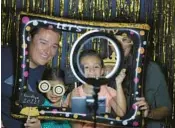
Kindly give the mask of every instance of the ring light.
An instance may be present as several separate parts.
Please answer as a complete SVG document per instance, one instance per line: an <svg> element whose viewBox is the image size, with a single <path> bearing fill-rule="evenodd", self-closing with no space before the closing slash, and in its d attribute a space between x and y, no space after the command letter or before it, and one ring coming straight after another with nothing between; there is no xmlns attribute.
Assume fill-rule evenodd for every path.
<svg viewBox="0 0 175 128"><path fill-rule="evenodd" d="M73 73L78 80L83 83L94 84L92 83L96 81L100 84L106 84L108 80L109 79L113 77L117 73L119 73L122 60L123 54L121 47L117 40L117 39L109 34L104 32L102 32L98 30L92 30L94 31L90 31L84 34L77 40L75 42L72 47L70 54L70 66ZM85 77L82 72L79 59L80 58L80 54L81 50L85 43L86 43L91 39L95 39L93 38L98 38L105 39L111 43L114 47L115 51L117 57L116 62L112 71L103 78L97 78L99 79L91 78L85 78Z"/></svg>

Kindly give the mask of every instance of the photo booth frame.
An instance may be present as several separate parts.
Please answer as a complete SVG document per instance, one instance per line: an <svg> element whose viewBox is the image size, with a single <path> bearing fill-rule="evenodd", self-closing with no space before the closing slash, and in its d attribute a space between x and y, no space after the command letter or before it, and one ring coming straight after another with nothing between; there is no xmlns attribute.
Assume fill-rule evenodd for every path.
<svg viewBox="0 0 175 128"><path fill-rule="evenodd" d="M16 70L17 78L16 76L15 91L14 96L16 97L15 108L12 113L12 116L16 118L27 118L27 114L20 114L20 112L24 110L29 110L26 108L30 107L34 108L37 114L32 116L38 116L39 119L50 120L66 120L82 122L93 123L93 117L88 115L80 115L72 113L67 108L41 107L42 100L34 93L29 91L27 86L28 76L30 75L29 68L29 55L28 46L30 42L29 31L30 33L31 29L42 24L51 25L61 31L66 32L70 32L77 33L78 36L88 31L93 30L99 30L103 32L109 33L114 36L117 33L124 33L133 37L134 37L134 48L133 57L134 61L133 68L133 77L131 82L132 84L132 101L131 105L125 116L121 118L117 116L115 117L110 117L109 115L97 116L97 124L114 127L121 127L130 126L137 127L141 126L142 119L141 112L134 104L136 101L136 97L140 97L142 94L142 90L144 86L144 74L146 59L146 54L148 42L148 36L150 28L147 24L122 23L114 23L91 21L86 21L55 17L21 12L18 17L19 30L17 38L18 46L18 56L17 60L18 64ZM23 97L21 100L21 95Z"/></svg>

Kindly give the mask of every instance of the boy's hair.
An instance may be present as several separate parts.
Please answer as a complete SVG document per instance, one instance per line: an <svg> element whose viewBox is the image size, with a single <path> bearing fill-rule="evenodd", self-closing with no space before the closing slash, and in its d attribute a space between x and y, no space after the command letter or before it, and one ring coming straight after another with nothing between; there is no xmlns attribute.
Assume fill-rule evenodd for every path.
<svg viewBox="0 0 175 128"><path fill-rule="evenodd" d="M95 56L100 59L102 68L104 67L104 63L102 58L98 52L94 50L90 49L86 50L83 50L80 54L80 61L81 63L81 59L84 57L89 56Z"/></svg>
<svg viewBox="0 0 175 128"><path fill-rule="evenodd" d="M42 80L60 80L61 79L64 83L64 71L56 67L55 68L47 67L44 72L42 78Z"/></svg>
<svg viewBox="0 0 175 128"><path fill-rule="evenodd" d="M32 38L32 40L34 36L39 32L41 28L48 30L51 30L57 33L59 33L59 34L61 38L61 32L62 34L61 30L60 30L56 28L52 25L48 25L40 24L40 25L33 28L30 32L30 34Z"/></svg>

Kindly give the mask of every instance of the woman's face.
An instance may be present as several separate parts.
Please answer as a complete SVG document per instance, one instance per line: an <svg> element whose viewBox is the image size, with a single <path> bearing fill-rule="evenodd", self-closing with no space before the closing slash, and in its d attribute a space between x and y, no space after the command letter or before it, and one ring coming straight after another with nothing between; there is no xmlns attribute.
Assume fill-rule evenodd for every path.
<svg viewBox="0 0 175 128"><path fill-rule="evenodd" d="M126 57L130 54L132 46L133 46L133 42L130 38L122 36L116 36L117 39L120 43L124 52L124 56Z"/></svg>
<svg viewBox="0 0 175 128"><path fill-rule="evenodd" d="M60 37L59 33L53 31L53 30L41 28L37 34L35 34L30 45L29 53L30 57L30 68L35 68L40 65L44 65L48 63L55 55L58 48L58 44L59 44Z"/></svg>
<svg viewBox="0 0 175 128"><path fill-rule="evenodd" d="M46 96L48 99L52 104L59 103L59 102L62 98L62 96L59 96L55 95L55 94L52 89L54 88L52 87L59 85L59 84L64 85L63 81L59 80L50 80L49 82L51 86L51 90L46 93Z"/></svg>
<svg viewBox="0 0 175 128"><path fill-rule="evenodd" d="M83 56L85 57L81 58L81 65L83 65L84 69L84 73L86 78L98 78L103 75L104 72L102 67L100 58L99 58L96 56Z"/></svg>

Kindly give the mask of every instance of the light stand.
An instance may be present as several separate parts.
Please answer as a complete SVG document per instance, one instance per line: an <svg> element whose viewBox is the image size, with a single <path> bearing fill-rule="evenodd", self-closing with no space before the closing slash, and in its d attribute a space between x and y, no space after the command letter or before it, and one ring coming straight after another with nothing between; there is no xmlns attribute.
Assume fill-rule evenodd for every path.
<svg viewBox="0 0 175 128"><path fill-rule="evenodd" d="M94 112L94 128L96 128L96 118L98 107L98 93L100 90L100 86L105 84L108 83L108 80L118 73L120 72L121 62L122 62L123 52L121 52L122 46L121 48L120 44L116 38L108 33L103 32L99 30L93 30L85 33L76 40L73 45L70 54L70 65L72 72L77 79L83 84L89 84L94 86L94 90L95 94L93 95L94 101L94 106L93 104ZM102 78L86 78L84 73L81 67L80 60L80 56L83 49L85 45L91 42L91 40L98 39L100 39L98 38L105 40L105 42L110 42L113 46L114 47L117 58L114 66L112 71Z"/></svg>
<svg viewBox="0 0 175 128"><path fill-rule="evenodd" d="M100 86L103 85L105 84L103 83L108 83L108 79L104 78L86 78L87 82L88 83L92 85L93 85L94 93L93 97L94 99L93 110L94 108L94 128L96 128L96 121L97 123L96 118L98 107L98 93L100 90Z"/></svg>
<svg viewBox="0 0 175 128"><path fill-rule="evenodd" d="M98 87L94 87L94 90L95 94L93 95L94 101L93 107L94 111L94 128L96 128L96 118L98 107L98 93L100 90L100 86Z"/></svg>

